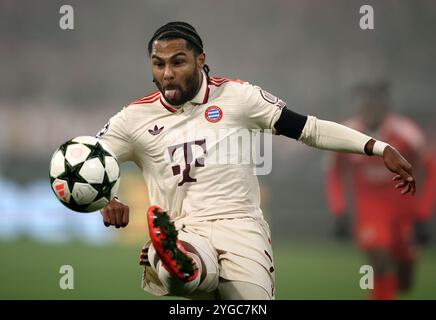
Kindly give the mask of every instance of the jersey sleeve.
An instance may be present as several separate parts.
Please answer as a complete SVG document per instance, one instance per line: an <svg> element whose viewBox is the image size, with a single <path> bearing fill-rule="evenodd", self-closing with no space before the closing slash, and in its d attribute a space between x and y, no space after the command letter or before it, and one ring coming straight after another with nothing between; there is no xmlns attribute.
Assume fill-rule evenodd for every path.
<svg viewBox="0 0 436 320"><path fill-rule="evenodd" d="M249 129L273 129L274 124L279 118L283 109L286 105L286 103L272 94L256 86L244 82L243 87L245 99L244 108L244 115Z"/></svg>
<svg viewBox="0 0 436 320"><path fill-rule="evenodd" d="M124 109L112 117L100 131L96 136L103 144L108 146L110 150L114 153L119 163L122 163L128 161L133 161L133 147L131 141L130 135L128 130L127 121Z"/></svg>

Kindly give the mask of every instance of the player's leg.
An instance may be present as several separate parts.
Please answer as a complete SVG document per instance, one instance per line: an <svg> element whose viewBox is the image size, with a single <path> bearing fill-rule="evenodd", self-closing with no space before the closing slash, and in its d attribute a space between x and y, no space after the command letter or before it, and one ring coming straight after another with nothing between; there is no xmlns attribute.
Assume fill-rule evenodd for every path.
<svg viewBox="0 0 436 320"><path fill-rule="evenodd" d="M365 252L369 263L372 267L374 271L374 289L370 291L371 299L375 300L388 299L394 299L397 291L397 281L396 264L391 252L392 235L390 231L389 224L379 220L368 221L360 222L357 227L357 231L358 243L361 250Z"/></svg>
<svg viewBox="0 0 436 320"><path fill-rule="evenodd" d="M395 236L395 240L393 243L392 253L395 259L397 267L398 281L398 288L400 292L404 293L410 291L413 286L414 275L416 259L416 250L412 243L412 225L409 221L400 219L396 221Z"/></svg>
<svg viewBox="0 0 436 320"><path fill-rule="evenodd" d="M397 289L397 282L396 267L395 262L391 254L388 249L382 248L372 248L366 252L370 264L373 268L374 272L374 290L372 290L372 294L371 298L377 300L394 299Z"/></svg>
<svg viewBox="0 0 436 320"><path fill-rule="evenodd" d="M151 267L155 270L160 281L166 290L171 295L186 296L197 291L204 293L213 292L216 288L218 281L218 267L215 254L212 247L205 238L185 230L179 233L167 213L157 206L152 206L147 213L148 217L150 236L152 244L148 250L148 256Z"/></svg>
<svg viewBox="0 0 436 320"><path fill-rule="evenodd" d="M219 283L218 288L218 299L225 300L241 300L245 299L250 300L270 300L271 298L268 292L261 286L252 283L240 281L230 281L222 279Z"/></svg>
<svg viewBox="0 0 436 320"><path fill-rule="evenodd" d="M196 277L191 280L187 281L179 278L173 274L166 268L156 250L152 244L148 249L148 254L152 268L154 269L161 283L168 293L168 295L183 296L192 292L197 289L200 283L201 279L201 275L203 267L199 258L195 253L189 252L185 253L194 260L195 266L198 269L199 273Z"/></svg>
<svg viewBox="0 0 436 320"><path fill-rule="evenodd" d="M401 293L405 293L410 291L412 289L414 282L415 261L413 260L400 260L397 262L398 274L398 288Z"/></svg>
<svg viewBox="0 0 436 320"><path fill-rule="evenodd" d="M382 248L372 248L366 251L366 253L370 265L374 268L375 277L381 277L387 274L393 273L396 271L395 266L395 261L392 256L388 249Z"/></svg>
<svg viewBox="0 0 436 320"><path fill-rule="evenodd" d="M262 220L250 218L238 218L236 219L227 219L217 220L212 223L212 244L217 251L219 256L220 272L220 282L218 286L218 294L220 299L274 299L275 293L275 274L272 250L270 239L269 228L266 223Z"/></svg>

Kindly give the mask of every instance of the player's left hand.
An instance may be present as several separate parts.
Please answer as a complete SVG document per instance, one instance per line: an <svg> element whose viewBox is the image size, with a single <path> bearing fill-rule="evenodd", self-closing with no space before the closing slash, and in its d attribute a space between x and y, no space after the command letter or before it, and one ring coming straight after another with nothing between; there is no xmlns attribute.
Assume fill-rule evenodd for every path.
<svg viewBox="0 0 436 320"><path fill-rule="evenodd" d="M144 245L141 250L139 258L139 263L140 265L145 267L146 266L150 266L150 264L148 258L148 246Z"/></svg>
<svg viewBox="0 0 436 320"><path fill-rule="evenodd" d="M384 150L383 155L384 162L386 167L392 172L398 174L392 179L398 182L395 186L396 189L403 188L402 192L400 193L404 195L410 192L413 196L416 190L415 179L412 172L412 167L410 163L394 148L388 145Z"/></svg>

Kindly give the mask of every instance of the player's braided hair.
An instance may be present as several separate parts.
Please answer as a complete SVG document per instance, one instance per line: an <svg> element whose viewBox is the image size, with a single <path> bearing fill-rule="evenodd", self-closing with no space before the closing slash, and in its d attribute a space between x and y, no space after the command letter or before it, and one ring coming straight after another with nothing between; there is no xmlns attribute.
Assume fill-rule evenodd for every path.
<svg viewBox="0 0 436 320"><path fill-rule="evenodd" d="M194 50L195 55L198 55L204 52L203 47L203 43L199 35L193 26L185 22L170 22L158 28L148 43L148 52L151 56L152 47L154 40L160 40L185 39L187 42L188 48ZM204 65L203 69L208 77L210 69L208 65Z"/></svg>

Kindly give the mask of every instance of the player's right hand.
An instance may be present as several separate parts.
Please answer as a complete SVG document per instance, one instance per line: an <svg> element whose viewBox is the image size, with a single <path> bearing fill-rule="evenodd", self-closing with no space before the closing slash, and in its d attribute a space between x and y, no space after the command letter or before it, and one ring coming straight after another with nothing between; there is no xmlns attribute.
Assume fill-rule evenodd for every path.
<svg viewBox="0 0 436 320"><path fill-rule="evenodd" d="M116 228L123 227L123 228L127 226L129 222L129 207L123 204L123 203L117 199L119 198L115 198L109 202L104 208L100 210L103 218L103 222L106 227L115 226Z"/></svg>

